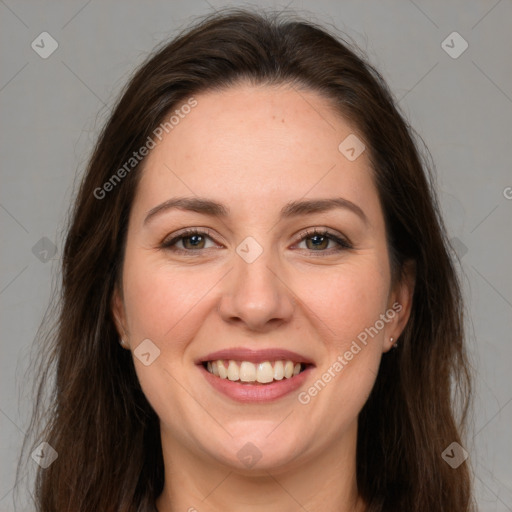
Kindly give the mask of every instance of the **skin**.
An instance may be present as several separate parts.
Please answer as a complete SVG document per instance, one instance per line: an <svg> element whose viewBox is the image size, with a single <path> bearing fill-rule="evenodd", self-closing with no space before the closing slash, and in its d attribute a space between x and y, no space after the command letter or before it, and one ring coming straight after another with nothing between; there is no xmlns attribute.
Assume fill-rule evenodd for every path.
<svg viewBox="0 0 512 512"><path fill-rule="evenodd" d="M238 85L225 90L195 95L198 104L147 156L130 216L121 290L115 292L112 305L118 331L132 352L146 338L160 349L160 356L147 367L134 355L134 363L142 389L160 419L166 482L157 504L159 512L258 511L336 510L344 512L365 510L355 480L357 418L373 386L382 354L390 349L408 321L413 286L411 278L392 285L383 214L365 150L355 161L349 161L338 149L339 143L356 130L317 93L288 87ZM362 331L375 323L397 301L403 308L307 405L299 403L296 391L272 403L238 403L217 392L204 378L193 361L215 350L234 347L289 349L311 358L316 365L300 392L308 389L343 354ZM358 205L367 217L367 223L347 208L279 220L280 209L290 201L342 197ZM231 214L223 219L175 208L154 216L146 225L143 220L151 209L169 199L182 196L211 198L228 206ZM175 248L190 252L182 255L160 245L184 228L209 228L212 238L206 237L196 250L189 239L176 242ZM320 243L320 249L302 235L307 228L325 228L352 241L353 248L336 251L336 241ZM252 236L264 250L253 263L246 263L235 250L247 236ZM256 465L248 469L236 454L249 441L263 455Z"/></svg>

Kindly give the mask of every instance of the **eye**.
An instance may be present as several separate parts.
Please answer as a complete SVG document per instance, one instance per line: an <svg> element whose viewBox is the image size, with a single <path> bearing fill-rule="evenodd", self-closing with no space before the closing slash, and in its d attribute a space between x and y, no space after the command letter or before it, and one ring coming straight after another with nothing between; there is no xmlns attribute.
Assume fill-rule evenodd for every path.
<svg viewBox="0 0 512 512"><path fill-rule="evenodd" d="M197 229L190 229L180 233L169 240L164 241L161 246L162 248L174 250L178 252L190 252L210 248L205 246L207 240L213 241L208 231L201 231ZM179 246L180 242L183 246Z"/></svg>
<svg viewBox="0 0 512 512"><path fill-rule="evenodd" d="M208 230L202 231L198 229L188 229L161 243L161 248L180 253L188 253L197 252L217 246ZM338 235L327 230L318 230L316 229L303 233L298 244L306 242L306 249L312 252L325 253L335 252L353 248L352 244ZM212 242L212 245L206 246L208 240ZM334 243L335 247L329 247L329 243Z"/></svg>
<svg viewBox="0 0 512 512"><path fill-rule="evenodd" d="M334 251L339 251L352 248L351 243L336 234L324 229L318 231L316 228L312 231L307 231L301 236L300 243L305 242L306 244L306 249L315 252L331 252L324 249L334 249ZM329 243L337 244L337 247L329 247Z"/></svg>

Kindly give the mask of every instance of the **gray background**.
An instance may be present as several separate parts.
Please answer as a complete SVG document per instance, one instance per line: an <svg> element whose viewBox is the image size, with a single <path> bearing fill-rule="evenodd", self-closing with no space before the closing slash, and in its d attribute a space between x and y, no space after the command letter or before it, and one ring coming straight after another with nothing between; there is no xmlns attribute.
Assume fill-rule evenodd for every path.
<svg viewBox="0 0 512 512"><path fill-rule="evenodd" d="M511 151L512 133L512 0L472 1L371 1L290 1L289 8L335 26L353 37L388 81L406 116L424 139L436 161L440 196L449 232L461 261L467 305L468 343L476 376L474 427L466 445L475 474L474 482L481 512L512 511L512 445L510 435L512 420L512 387L511 382L512 278L510 273L512 192ZM2 338L0 402L1 459L0 478L0 512L13 510L14 470L30 407L29 384L25 379L29 350L49 300L52 284L56 280L62 245L62 231L76 178L83 170L94 141L121 86L153 46L185 26L196 16L229 4L219 0L156 1L152 3L74 0L67 3L0 0L0 37L1 77L0 81L1 159L0 221L2 230L0 288ZM54 54L43 60L30 46L43 31L49 32L59 45ZM466 51L453 59L440 44L455 30L470 44ZM284 7L288 2L259 2L259 6ZM448 43L456 50L462 47L458 42ZM19 484L27 487L27 478ZM237 2L228 5L251 5Z"/></svg>

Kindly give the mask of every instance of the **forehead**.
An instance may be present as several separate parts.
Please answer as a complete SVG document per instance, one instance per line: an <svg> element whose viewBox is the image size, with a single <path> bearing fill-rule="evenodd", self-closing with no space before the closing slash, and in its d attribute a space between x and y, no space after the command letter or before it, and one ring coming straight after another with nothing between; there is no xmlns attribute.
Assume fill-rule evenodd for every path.
<svg viewBox="0 0 512 512"><path fill-rule="evenodd" d="M340 143L357 132L355 127L335 112L328 100L309 90L302 90L289 86L262 86L240 85L223 90L194 95L197 105L186 111L150 153L144 163L135 207L150 208L160 201L183 195L208 197L227 202L233 206L232 210L243 209L247 212L256 205L273 210L281 209L283 202L304 197L330 197L341 195L354 202L364 202L371 208L377 199L368 157L365 151L352 162L339 150Z"/></svg>

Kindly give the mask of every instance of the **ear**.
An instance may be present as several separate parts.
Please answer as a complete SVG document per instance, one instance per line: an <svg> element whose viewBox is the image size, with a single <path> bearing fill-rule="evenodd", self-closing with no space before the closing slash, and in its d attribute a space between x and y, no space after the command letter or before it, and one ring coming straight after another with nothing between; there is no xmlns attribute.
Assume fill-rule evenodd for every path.
<svg viewBox="0 0 512 512"><path fill-rule="evenodd" d="M122 295L117 285L116 285L112 296L111 305L111 310L115 326L120 337L125 342L121 344L125 348L129 348L128 339L128 332L126 320L126 315Z"/></svg>
<svg viewBox="0 0 512 512"><path fill-rule="evenodd" d="M394 311L395 315L387 327L386 332L386 338L384 341L383 352L389 351L397 341L399 337L402 333L409 319L412 307L416 276L416 267L415 262L411 260L405 263L401 275L393 287L388 303L388 311Z"/></svg>

